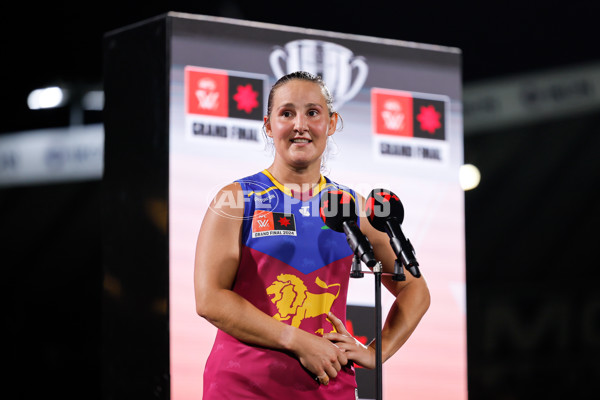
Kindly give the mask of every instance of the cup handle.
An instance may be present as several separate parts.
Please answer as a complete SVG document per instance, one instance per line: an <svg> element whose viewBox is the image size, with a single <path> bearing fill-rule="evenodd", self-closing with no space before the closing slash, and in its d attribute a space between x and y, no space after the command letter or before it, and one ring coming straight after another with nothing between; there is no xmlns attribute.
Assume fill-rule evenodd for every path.
<svg viewBox="0 0 600 400"><path fill-rule="evenodd" d="M286 61L287 57L287 53L280 47L276 47L271 53L269 59L270 65L273 72L277 80L285 74L281 66L281 61Z"/></svg>
<svg viewBox="0 0 600 400"><path fill-rule="evenodd" d="M352 59L350 66L352 71L356 68L358 72L355 79L347 93L344 94L343 98L336 101L340 103L343 103L353 98L358 92L362 87L366 79L368 72L368 67L363 57L357 56Z"/></svg>

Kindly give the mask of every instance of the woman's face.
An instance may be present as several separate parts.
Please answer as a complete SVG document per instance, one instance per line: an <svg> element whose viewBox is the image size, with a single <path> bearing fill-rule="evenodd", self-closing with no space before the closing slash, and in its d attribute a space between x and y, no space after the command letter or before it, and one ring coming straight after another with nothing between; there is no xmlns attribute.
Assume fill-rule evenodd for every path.
<svg viewBox="0 0 600 400"><path fill-rule="evenodd" d="M337 113L330 116L326 101L318 84L309 81L294 79L277 88L273 96L270 120L265 117L265 126L267 135L273 139L276 155L276 160L282 161L294 168L304 168L316 163L320 166L321 157L326 147L327 137L334 133L337 122Z"/></svg>

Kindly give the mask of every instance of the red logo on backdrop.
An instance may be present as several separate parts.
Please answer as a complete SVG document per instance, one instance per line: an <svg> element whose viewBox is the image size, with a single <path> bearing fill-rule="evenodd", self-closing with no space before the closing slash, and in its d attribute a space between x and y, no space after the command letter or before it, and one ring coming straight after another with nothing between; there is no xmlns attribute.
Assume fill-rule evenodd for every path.
<svg viewBox="0 0 600 400"><path fill-rule="evenodd" d="M422 106L419 113L416 117L420 124L422 130L428 132L432 134L438 129L442 126L440 121L441 115L440 113L436 111L433 105L429 105L427 106Z"/></svg>
<svg viewBox="0 0 600 400"><path fill-rule="evenodd" d="M203 116L211 116L249 120L262 121L263 115L263 101L264 81L262 77L248 76L241 74L233 74L224 70L210 69L198 67L188 66L185 69L186 110L188 114Z"/></svg>
<svg viewBox="0 0 600 400"><path fill-rule="evenodd" d="M414 136L423 138L432 139L445 140L445 130L444 126L445 112L445 106L443 101L436 100L415 98L413 104L415 116Z"/></svg>
<svg viewBox="0 0 600 400"><path fill-rule="evenodd" d="M228 76L226 71L197 69L186 68L185 72L187 85L187 112L191 114L197 114L224 117L228 117Z"/></svg>
<svg viewBox="0 0 600 400"><path fill-rule="evenodd" d="M248 84L244 86L239 85L237 88L237 91L233 98L237 103L237 110L244 110L249 115L252 111L252 110L259 106L257 99L259 93L253 90L252 85Z"/></svg>
<svg viewBox="0 0 600 400"><path fill-rule="evenodd" d="M371 94L372 98L372 120L374 124L374 131L379 134L385 134L409 137L413 137L413 99L410 93L396 91L392 92L383 90L373 89Z"/></svg>

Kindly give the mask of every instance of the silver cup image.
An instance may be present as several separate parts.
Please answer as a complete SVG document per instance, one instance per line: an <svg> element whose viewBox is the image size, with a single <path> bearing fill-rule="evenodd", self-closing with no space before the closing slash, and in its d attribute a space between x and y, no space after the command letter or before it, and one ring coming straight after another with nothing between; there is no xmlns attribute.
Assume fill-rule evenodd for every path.
<svg viewBox="0 0 600 400"><path fill-rule="evenodd" d="M277 47L272 51L269 61L276 78L295 71L306 71L316 75L320 75L332 93L334 100L334 106L336 110L356 95L362 87L368 74L368 67L363 57L354 55L352 51L345 47L334 43L317 40L303 39L289 42L282 47Z"/></svg>

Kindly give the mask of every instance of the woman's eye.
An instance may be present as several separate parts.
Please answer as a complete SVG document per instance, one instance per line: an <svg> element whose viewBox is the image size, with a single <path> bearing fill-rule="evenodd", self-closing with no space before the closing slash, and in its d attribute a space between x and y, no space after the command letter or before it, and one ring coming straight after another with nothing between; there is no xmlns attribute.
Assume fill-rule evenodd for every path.
<svg viewBox="0 0 600 400"><path fill-rule="evenodd" d="M310 110L308 113L309 116L316 116L318 115L318 111L316 110Z"/></svg>
<svg viewBox="0 0 600 400"><path fill-rule="evenodd" d="M284 117L288 117L292 116L292 113L289 111L283 111L281 115Z"/></svg>

